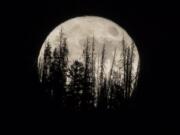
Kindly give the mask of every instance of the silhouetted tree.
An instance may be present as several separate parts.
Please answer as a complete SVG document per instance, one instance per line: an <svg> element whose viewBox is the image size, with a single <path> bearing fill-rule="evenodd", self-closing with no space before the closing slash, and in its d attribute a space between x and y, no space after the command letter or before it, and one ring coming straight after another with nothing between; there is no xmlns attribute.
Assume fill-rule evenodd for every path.
<svg viewBox="0 0 180 135"><path fill-rule="evenodd" d="M69 84L69 88L67 94L67 98L66 102L67 107L69 110L73 110L77 111L81 110L82 98L83 89L84 87L83 88L84 72L84 67L82 63L78 61L75 61L71 66L69 70L69 76L68 76L70 80Z"/></svg>
<svg viewBox="0 0 180 135"><path fill-rule="evenodd" d="M82 109L85 111L89 110L93 110L94 106L94 98L92 94L92 83L91 78L92 80L91 67L91 59L90 52L89 41L87 37L87 42L84 47L83 51L84 63L85 67L84 76L84 82L83 80L84 84L83 88L82 103Z"/></svg>
<svg viewBox="0 0 180 135"><path fill-rule="evenodd" d="M115 64L116 52L116 48L115 48L112 62L109 76L108 85L109 90L108 91L108 108L111 109L112 109L115 96L114 98L114 90L115 92L114 83L115 83L113 79L113 69Z"/></svg>
<svg viewBox="0 0 180 135"><path fill-rule="evenodd" d="M91 90L93 98L92 100L94 101L92 101L94 105L95 99L95 86L96 82L95 73L95 43L94 34L92 40L91 56L91 76L90 74L91 82Z"/></svg>
<svg viewBox="0 0 180 135"><path fill-rule="evenodd" d="M49 42L47 42L44 52L44 61L43 65L42 80L42 84L46 92L48 92L50 95L51 91L51 83L50 74L51 60L52 59L51 52L51 47Z"/></svg>
<svg viewBox="0 0 180 135"><path fill-rule="evenodd" d="M62 74L63 74L61 69L60 66L60 53L59 53L57 48L56 47L53 53L53 58L51 68L51 80L52 88L51 92L52 90L51 94L55 99L59 100L61 98L60 94L61 96L61 90L60 92L61 86L64 84L61 84L61 78Z"/></svg>
<svg viewBox="0 0 180 135"><path fill-rule="evenodd" d="M130 48L130 46L126 47L125 46L125 42L123 39L123 66L124 70L123 68L124 76L123 75L124 79L123 83L124 87L124 96L127 101L128 99L131 95L132 85L133 79L132 72L134 57L135 56L134 53L134 44L133 42Z"/></svg>
<svg viewBox="0 0 180 135"><path fill-rule="evenodd" d="M137 83L139 78L140 66L140 61L138 61L137 71L133 81L134 81L134 87L136 88L137 87Z"/></svg>
<svg viewBox="0 0 180 135"><path fill-rule="evenodd" d="M67 74L68 66L67 68L68 62L68 50L67 46L66 39L67 38L63 37L64 35L61 29L60 34L60 40L58 46L54 49L53 56L52 60L51 61L50 73L51 73L49 77L50 78L51 86L50 91L51 89L51 94L58 103L60 103L60 106L63 107L65 98L66 90L66 82Z"/></svg>
<svg viewBox="0 0 180 135"><path fill-rule="evenodd" d="M100 87L102 87L104 83L103 84L104 78L104 71L105 57L105 52L106 54L105 50L106 52L105 48L105 44L104 43L103 48L101 56L101 60L100 71Z"/></svg>
<svg viewBox="0 0 180 135"><path fill-rule="evenodd" d="M106 85L107 81L105 79L104 67L105 61L106 46L104 43L101 55L101 59L100 70L99 85L98 94L99 92L98 97L99 95L98 100L98 106L99 110L105 110L107 107L107 98L108 94L107 92L108 88L107 87L107 83Z"/></svg>
<svg viewBox="0 0 180 135"><path fill-rule="evenodd" d="M51 47L48 41L44 51L42 74L42 83L45 89L54 99L60 103L60 107L62 107L71 111L91 111L97 109L101 111L112 110L119 110L123 104L127 102L132 93L132 89L137 86L137 81L139 73L139 64L138 62L137 72L134 77L133 69L133 65L135 54L134 48L135 46L133 41L131 46L126 46L124 38L122 42L122 47L121 66L117 68L116 49L114 51L110 71L108 77L105 72L106 49L106 45L104 44L99 58L98 56L98 63L96 68L95 63L96 63L95 44L95 40L93 35L91 45L88 38L84 46L83 51L83 60L82 62L75 60L69 67L68 62L68 56L69 52L67 44L67 40L64 35L61 28L59 39L59 43L52 53L51 51ZM123 72L119 71L123 68ZM94 107L97 105L97 108Z"/></svg>
<svg viewBox="0 0 180 135"><path fill-rule="evenodd" d="M113 71L112 75L110 89L111 87L110 96L110 100L109 98L110 102L109 100L110 105L109 105L111 110L119 110L121 106L121 103L122 105L124 99L123 96L123 92L121 84L121 81L119 77L119 73L117 71Z"/></svg>
<svg viewBox="0 0 180 135"><path fill-rule="evenodd" d="M128 77L129 75L128 80L128 95L130 98L132 90L133 85L132 87L133 81L133 76L132 71L133 67L134 57L135 56L134 53L134 43L132 43L131 47L129 49L129 53L128 57L129 55L128 60L128 66L129 64L128 69Z"/></svg>
<svg viewBox="0 0 180 135"><path fill-rule="evenodd" d="M107 110L108 102L108 91L107 80L105 76L102 86L101 84L101 89L98 99L98 110L101 111L106 111Z"/></svg>
<svg viewBox="0 0 180 135"><path fill-rule="evenodd" d="M65 104L66 91L67 87L66 83L68 67L68 55L69 51L68 50L67 43L66 39L67 40L64 36L64 33L62 32L62 28L60 34L59 50L59 57L60 71L60 75L61 73L59 82L60 88L58 94L61 100L61 102L62 104L60 105L64 106Z"/></svg>

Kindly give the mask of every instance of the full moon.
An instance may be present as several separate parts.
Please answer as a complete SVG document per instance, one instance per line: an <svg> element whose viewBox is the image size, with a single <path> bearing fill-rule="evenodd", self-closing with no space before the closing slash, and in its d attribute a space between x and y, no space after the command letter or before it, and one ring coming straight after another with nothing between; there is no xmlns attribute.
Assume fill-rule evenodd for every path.
<svg viewBox="0 0 180 135"><path fill-rule="evenodd" d="M43 44L40 51L38 58L38 67L40 75L40 80L42 81L43 72L43 68L45 64L45 54L47 43L50 47L50 51L53 52L56 50L59 50L59 46L63 37L65 40L67 45L68 51L67 67L71 69L71 65L76 61L80 61L85 67L85 50L86 46L89 46L89 52L90 58L92 57L92 63L88 62L92 65L94 64L93 70L95 78L95 93L98 93L98 85L100 82L101 71L103 68L103 76L107 80L115 80L120 82L118 83L124 87L123 83L125 79L131 78L131 80L129 96L131 96L136 85L139 71L139 66L140 60L138 50L133 40L124 29L117 24L110 20L101 17L93 16L83 16L81 17L76 17L68 20L64 22L59 25L48 35ZM71 79L67 77L66 85L70 83ZM54 57L52 52L51 57L52 57L51 61L53 61ZM130 75L130 77L126 77L125 72ZM126 72L131 66L131 72L130 70ZM47 73L50 74L50 68ZM103 63L103 67L102 69L102 65Z"/></svg>

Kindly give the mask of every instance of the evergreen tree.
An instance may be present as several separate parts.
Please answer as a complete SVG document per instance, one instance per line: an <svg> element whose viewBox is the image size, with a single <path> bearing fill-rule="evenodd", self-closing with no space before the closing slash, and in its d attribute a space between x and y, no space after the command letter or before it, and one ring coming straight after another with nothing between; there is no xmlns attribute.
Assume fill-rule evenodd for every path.
<svg viewBox="0 0 180 135"><path fill-rule="evenodd" d="M89 41L87 37L87 43L86 43L83 51L84 63L85 67L84 71L85 69L84 74L84 79L83 83L84 81L82 100L82 109L85 111L89 110L93 110L94 106L94 98L92 92L92 87L91 76L92 78L91 73L91 63L90 59L91 60L90 52Z"/></svg>
<svg viewBox="0 0 180 135"><path fill-rule="evenodd" d="M52 91L52 96L54 96L57 100L61 98L60 93L61 93L60 90L61 86L60 88L61 84L62 86L61 81L62 71L60 67L60 55L57 48L56 47L53 53L53 59L51 69L51 77L52 85L52 89L53 93Z"/></svg>
<svg viewBox="0 0 180 135"><path fill-rule="evenodd" d="M95 41L93 36L91 44L88 38L84 46L83 53L83 62L75 60L69 68L68 65L68 56L69 52L67 44L67 41L61 29L60 34L60 39L58 47L57 46L54 50L52 54L51 50L51 46L49 42L47 42L44 52L42 74L42 83L45 89L54 99L60 103L60 107L73 111L91 111L95 109L95 102L97 106L97 109L101 111L112 110L119 110L124 103L128 101L132 93L132 89L137 86L137 82L139 71L139 62L138 64L136 76L133 76L132 72L134 59L134 41L131 46L125 46L125 41L123 38L122 45L123 45L122 52L123 50L122 57L123 66L118 68L123 68L122 80L120 79L121 74L119 70L115 67L116 63L116 49L115 49L109 74L108 78L105 73L105 65L106 45L104 44L99 58L98 56L98 63L97 70L95 65L96 61L95 48ZM95 101L95 92L97 89L97 101ZM95 76L95 72L97 72L97 76Z"/></svg>
<svg viewBox="0 0 180 135"><path fill-rule="evenodd" d="M92 101L93 99L92 103L93 102L94 105L95 103L94 104L95 100L95 86L96 82L95 73L95 40L93 35L92 41L91 56L91 77L90 75L91 81L91 92L93 97Z"/></svg>
<svg viewBox="0 0 180 135"><path fill-rule="evenodd" d="M127 78L126 73L127 69L126 65L126 61L127 57L126 59L127 52L127 48L126 50L125 45L124 37L122 41L122 45L123 49L122 47L123 53L122 52L123 61L123 94L125 99L127 95L127 89L126 82Z"/></svg>
<svg viewBox="0 0 180 135"><path fill-rule="evenodd" d="M115 96L114 98L115 87L114 89L114 87L115 83L113 79L113 72L115 71L113 71L115 63L116 53L116 47L114 53L114 54L112 62L109 76L108 85L109 85L108 88L109 88L108 93L108 108L111 109L112 109Z"/></svg>
<svg viewBox="0 0 180 135"><path fill-rule="evenodd" d="M44 52L44 62L43 67L42 80L42 84L46 92L48 92L50 95L51 91L51 85L50 74L51 60L52 59L51 52L51 47L49 42L47 42Z"/></svg>
<svg viewBox="0 0 180 135"><path fill-rule="evenodd" d="M108 91L107 80L108 79L104 78L103 84L102 84L100 93L98 101L98 110L101 111L106 111L107 110L108 102Z"/></svg>
<svg viewBox="0 0 180 135"><path fill-rule="evenodd" d="M67 87L66 83L67 81L68 64L68 55L69 53L67 45L67 41L65 37L63 37L63 34L61 30L60 41L59 47L59 51L60 55L59 53L60 69L60 74L61 72L60 79L60 91L59 93L61 94L59 94L61 98L62 102L62 106L66 105L65 104L66 91Z"/></svg>
<svg viewBox="0 0 180 135"><path fill-rule="evenodd" d="M98 100L98 108L101 112L101 110L105 110L105 109L107 106L107 98L108 94L107 91L107 87L105 77L104 71L105 57L105 52L106 54L105 50L106 52L105 47L106 47L104 43L101 55L101 59L100 70L100 75L99 79L100 79L99 83L99 87L98 91L99 89L98 94L99 92L98 97L99 95Z"/></svg>
<svg viewBox="0 0 180 135"><path fill-rule="evenodd" d="M68 51L66 39L63 33L61 29L60 36L59 46L54 49L52 62L50 70L51 74L50 79L51 77L51 86L52 84L51 91L52 91L51 94L57 102L61 104L59 105L62 107L64 107L66 94L66 90L67 88L66 83L68 67Z"/></svg>
<svg viewBox="0 0 180 135"><path fill-rule="evenodd" d="M125 100L128 100L130 98L132 89L133 76L132 75L133 62L134 58L134 45L133 43L131 47L125 47L125 42L123 39L123 66L124 70L123 68L124 76L123 75L124 79L123 83L124 89L124 94Z"/></svg>
<svg viewBox="0 0 180 135"><path fill-rule="evenodd" d="M101 60L101 64L100 67L101 65L100 72L100 87L102 87L104 83L103 84L104 78L104 71L105 57L105 45L104 43L103 47Z"/></svg>
<svg viewBox="0 0 180 135"><path fill-rule="evenodd" d="M84 72L84 67L82 63L78 61L75 61L71 66L69 70L69 77L70 81L69 86L69 90L67 96L67 101L66 99L68 109L71 110L79 111L81 108L81 104L83 89Z"/></svg>
<svg viewBox="0 0 180 135"><path fill-rule="evenodd" d="M113 110L119 110L121 106L121 105L123 102L123 93L121 85L121 81L119 77L119 73L117 71L113 71L112 75L111 84L110 89L111 87L110 99L110 103L109 101L110 105L110 109Z"/></svg>

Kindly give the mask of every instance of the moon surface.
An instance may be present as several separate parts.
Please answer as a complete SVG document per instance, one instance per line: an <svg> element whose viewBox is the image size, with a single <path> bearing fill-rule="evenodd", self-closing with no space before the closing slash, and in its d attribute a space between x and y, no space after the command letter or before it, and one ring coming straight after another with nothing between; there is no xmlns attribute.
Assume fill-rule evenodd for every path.
<svg viewBox="0 0 180 135"><path fill-rule="evenodd" d="M41 48L38 59L38 63L39 69L43 63L43 58L45 47L47 42L49 42L51 46L51 49L54 50L58 45L60 41L60 31L62 30L64 34L64 37L68 38L67 39L67 43L69 51L69 57L68 55L69 64L71 64L76 60L82 61L83 46L84 44L87 40L87 38L92 39L92 37L94 37L95 43L95 53L97 57L97 58L101 56L102 49L104 44L106 45L105 66L105 73L108 77L113 59L114 51L116 48L116 57L115 62L117 66L113 67L116 69L120 66L118 62L121 58L122 50L122 43L124 39L125 45L127 47L134 45L134 52L135 56L134 57L132 73L134 77L137 72L138 65L139 61L139 54L136 46L133 40L132 39L124 29L117 24L110 20L101 17L93 16L84 16L80 17L76 17L68 20L62 23L58 26L48 35ZM96 59L96 68L98 65L98 59Z"/></svg>

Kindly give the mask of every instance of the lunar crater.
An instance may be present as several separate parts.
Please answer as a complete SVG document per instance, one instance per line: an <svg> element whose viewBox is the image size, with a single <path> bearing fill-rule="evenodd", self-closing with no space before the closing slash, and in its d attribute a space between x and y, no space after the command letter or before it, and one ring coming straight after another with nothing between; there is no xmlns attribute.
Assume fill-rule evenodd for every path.
<svg viewBox="0 0 180 135"><path fill-rule="evenodd" d="M114 27L110 27L109 29L109 33L113 36L118 36L118 34L119 34L117 29Z"/></svg>

